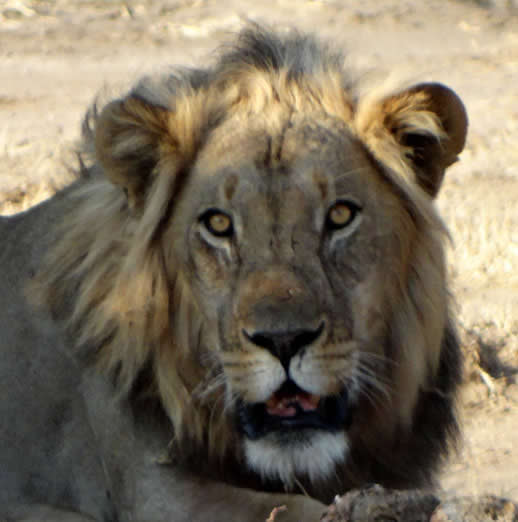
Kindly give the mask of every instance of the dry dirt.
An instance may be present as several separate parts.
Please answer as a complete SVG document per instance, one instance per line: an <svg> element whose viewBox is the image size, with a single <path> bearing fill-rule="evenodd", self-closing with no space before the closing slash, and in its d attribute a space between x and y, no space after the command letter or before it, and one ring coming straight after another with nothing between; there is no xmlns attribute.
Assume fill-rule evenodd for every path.
<svg viewBox="0 0 518 522"><path fill-rule="evenodd" d="M313 0L170 0L129 1L113 0L0 0L0 212L11 213L32 205L66 182L68 176L65 164L72 159L71 151L84 110L100 90L117 91L144 74L179 64L187 65L211 60L211 51L249 20L262 21L281 28L293 26L313 31L347 50L350 68L359 73L382 77L395 74L398 79L442 81L455 89L465 101L470 118L469 139L460 163L450 169L438 202L453 236L450 263L468 362L461 406L466 439L460 452L443 473L442 487L457 494L492 493L518 499L518 225L518 5L512 0L491 1L413 0Z"/></svg>

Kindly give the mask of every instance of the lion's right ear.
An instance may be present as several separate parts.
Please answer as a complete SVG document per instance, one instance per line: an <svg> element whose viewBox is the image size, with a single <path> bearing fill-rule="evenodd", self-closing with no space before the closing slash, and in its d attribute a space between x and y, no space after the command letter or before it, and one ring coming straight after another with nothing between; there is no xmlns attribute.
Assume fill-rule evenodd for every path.
<svg viewBox="0 0 518 522"><path fill-rule="evenodd" d="M165 108L152 104L145 100L134 95L130 95L124 99L111 102L101 112L96 122L95 129L95 147L97 159L103 168L106 176L115 184L120 185L127 195L129 207L133 209L138 209L142 207L147 192L153 180L154 170L159 160L161 143L175 141L170 131L170 112Z"/></svg>

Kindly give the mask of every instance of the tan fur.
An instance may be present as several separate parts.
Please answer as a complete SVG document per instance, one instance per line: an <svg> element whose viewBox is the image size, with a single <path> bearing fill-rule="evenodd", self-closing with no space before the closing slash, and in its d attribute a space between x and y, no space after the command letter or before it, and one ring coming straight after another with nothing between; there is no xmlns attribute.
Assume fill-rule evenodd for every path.
<svg viewBox="0 0 518 522"><path fill-rule="evenodd" d="M361 399L366 412L353 422L348 441L353 456L358 443L360 459L372 452L386 468L401 466L402 473L372 475L376 479L399 485L404 470L412 468L403 451L389 449L400 434L407 440L423 393L434 390L453 399L458 370L443 383L436 379L444 371L445 329L452 327L443 247L446 231L432 204L445 168L456 158L464 143L466 120L458 98L446 88L425 84L406 91L361 97L349 85L338 58L321 51L306 69L294 72L289 58L278 68L271 64L263 67L240 50L226 56L198 83L186 76L174 81L144 82L128 95L107 105L93 123L85 150L95 151L85 159L89 173L69 194L71 211L60 217L56 240L29 291L64 321L79 351L94 353L101 372L114 377L121 394L128 395L141 372L150 367L152 378L147 384L148 392L158 397L173 426L176 450L209 454L209 458L224 459L236 451L238 435L233 424L234 395L259 397L262 383L252 390L253 372L243 381L248 369L264 368L274 380L278 370L265 350L241 346L237 333L230 345L223 350L214 327L208 326L199 305L208 306L178 252L192 248L183 240L187 233L180 228L188 209L199 206L196 195L219 165L233 164L237 172L223 184L227 200L239 198L238 183L254 183L240 172L258 153L263 139L270 142L271 158L267 168L304 161L306 152L328 146L305 137L306 150L299 150L302 130L292 140L290 130L314 121L316 136L349 134L351 174L365 170L364 182L380 205L380 223L390 223L391 238L378 229L379 241L387 243L383 265L351 289L352 310L332 312L354 316L354 331L337 325L333 335L347 340L323 345L309 354L314 374L296 373L322 393L336 394L358 359L365 358L375 397ZM260 299L295 299L307 290L298 275L282 272L283 268L259 249L257 271L247 281L233 280L240 297L235 320L251 321L247 313ZM204 278L223 293L230 285L226 269L202 250L192 253ZM388 328L393 351L388 355L374 343L372 353L362 354L354 338L367 340L373 331L385 332ZM335 194L338 186L325 172L314 171L309 182L324 201ZM286 206L294 205L293 222L305 213L307 195L302 185L293 184ZM434 102L439 88L442 108L449 103L459 122L453 127ZM443 151L432 167L426 155L429 142ZM362 480L361 472L351 472L355 479L343 479L341 486L353 485ZM393 358L380 374L371 361ZM224 244L219 251L220 259L232 257L232 248ZM357 269L370 264L367 249L357 261ZM430 139L414 150L410 135ZM321 358L339 353L343 360L322 364ZM317 469L311 482L325 483L324 471ZM288 248L279 238L278 256ZM254 38L268 40L269 34L258 32ZM424 481L429 481L432 471L423 470ZM245 49L252 30L239 45ZM281 478L291 488L293 476ZM418 163L418 154L425 154L426 162ZM383 425L383 437L373 433ZM413 468L409 481L420 475ZM275 452L267 458L275 464ZM299 470L300 462L288 465Z"/></svg>

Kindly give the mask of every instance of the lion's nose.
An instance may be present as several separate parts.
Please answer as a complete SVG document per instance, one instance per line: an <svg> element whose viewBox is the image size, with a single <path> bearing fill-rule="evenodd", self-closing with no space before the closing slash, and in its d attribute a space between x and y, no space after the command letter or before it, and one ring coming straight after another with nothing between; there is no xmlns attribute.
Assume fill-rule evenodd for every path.
<svg viewBox="0 0 518 522"><path fill-rule="evenodd" d="M324 321L315 329L297 329L286 331L275 331L271 332L263 331L258 331L251 334L244 330L243 331L244 336L252 343L267 350L280 360L287 373L289 368L289 363L292 357L302 349L314 343L322 334L324 330Z"/></svg>

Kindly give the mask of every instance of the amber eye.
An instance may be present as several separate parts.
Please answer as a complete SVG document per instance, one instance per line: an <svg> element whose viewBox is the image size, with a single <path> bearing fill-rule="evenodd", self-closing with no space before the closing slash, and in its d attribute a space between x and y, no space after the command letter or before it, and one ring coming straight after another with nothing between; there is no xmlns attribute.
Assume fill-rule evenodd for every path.
<svg viewBox="0 0 518 522"><path fill-rule="evenodd" d="M218 237L230 237L233 233L233 226L231 218L226 214L216 209L208 209L200 218L200 220L211 234Z"/></svg>
<svg viewBox="0 0 518 522"><path fill-rule="evenodd" d="M334 230L343 228L350 224L354 219L359 209L358 205L348 201L338 201L329 209L327 217L327 227Z"/></svg>

